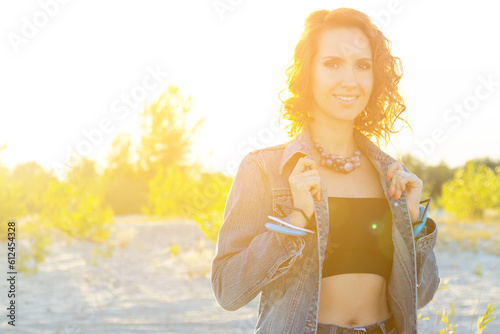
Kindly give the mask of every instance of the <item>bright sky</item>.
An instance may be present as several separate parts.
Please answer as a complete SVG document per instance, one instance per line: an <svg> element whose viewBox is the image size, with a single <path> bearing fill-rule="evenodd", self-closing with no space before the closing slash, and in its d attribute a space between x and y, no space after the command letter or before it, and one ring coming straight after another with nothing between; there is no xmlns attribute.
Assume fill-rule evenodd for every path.
<svg viewBox="0 0 500 334"><path fill-rule="evenodd" d="M286 69L290 62L306 16L314 10L351 7L368 13L393 44L393 54L403 59L404 75L400 86L407 106L407 117L414 131L415 137L407 130L396 136L386 151L394 155L397 151L414 152L431 165L443 160L453 167L475 157L500 158L500 45L496 36L500 29L498 10L490 1L373 0L359 1L267 1L261 0L147 1L115 0L111 1L41 0L37 1L10 1L0 3L1 48L0 77L0 145L7 143L8 147L0 156L1 162L11 167L20 162L36 160L48 169L66 162L70 146L102 164L113 138L120 132L138 133L136 116L145 101L154 101L168 84L180 85L182 93L193 97L192 120L202 117L206 120L195 138L193 158L203 162L209 169L235 173L234 167L249 150L275 145L287 140L286 133L269 124L277 117L280 104L278 94L284 87Z"/></svg>

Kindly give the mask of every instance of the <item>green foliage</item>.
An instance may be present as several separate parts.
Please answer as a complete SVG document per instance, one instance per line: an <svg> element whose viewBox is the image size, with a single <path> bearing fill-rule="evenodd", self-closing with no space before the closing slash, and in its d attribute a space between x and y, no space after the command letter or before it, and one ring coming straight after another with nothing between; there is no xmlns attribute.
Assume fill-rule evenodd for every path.
<svg viewBox="0 0 500 334"><path fill-rule="evenodd" d="M497 161L493 161L490 157L487 157L483 158L478 158L470 160L468 160L478 165L485 165L491 169L494 170L497 168L500 168L500 159Z"/></svg>
<svg viewBox="0 0 500 334"><path fill-rule="evenodd" d="M16 264L16 268L18 272L22 272L26 276L35 276L38 272L38 268L37 263L33 264L31 263L31 259L33 259L33 255L42 251L46 251L46 248L37 249L27 248L21 248L18 253L18 258Z"/></svg>
<svg viewBox="0 0 500 334"><path fill-rule="evenodd" d="M450 289L450 288L448 284L450 280L451 279L447 278L443 280L441 280L441 281L438 288L438 292L440 290Z"/></svg>
<svg viewBox="0 0 500 334"><path fill-rule="evenodd" d="M133 214L141 213L141 208L147 204L148 189L146 175L142 172L135 169L131 161L131 139L130 135L124 134L120 134L113 140L111 151L107 157L107 167L102 178L102 183L103 203L110 206L116 215Z"/></svg>
<svg viewBox="0 0 500 334"><path fill-rule="evenodd" d="M41 211L42 195L48 188L48 184L51 180L55 180L55 177L50 174L46 171L43 168L39 163L32 161L28 162L17 164L10 174L10 181L15 183L19 186L18 191L20 196L19 200L26 208L26 212L29 214L36 214Z"/></svg>
<svg viewBox="0 0 500 334"><path fill-rule="evenodd" d="M453 324L450 319L451 318L455 315L455 302L451 300L450 307L450 311L446 311L444 307L442 307L442 311L441 312L437 311L436 314L436 325L437 323L437 317L439 316L441 317L441 321L445 326L445 327L439 330L439 334L455 334L458 326L458 324ZM447 289L449 288L446 284L449 280L449 279L443 284L443 289Z"/></svg>
<svg viewBox="0 0 500 334"><path fill-rule="evenodd" d="M83 158L70 170L65 181L52 180L48 185L48 190L43 194L42 208L40 215L42 222L48 226L61 230L67 237L98 242L105 242L109 237L109 230L113 213L111 209L102 205L100 197L100 178L95 169L95 164L93 161Z"/></svg>
<svg viewBox="0 0 500 334"><path fill-rule="evenodd" d="M477 321L477 330L478 328L477 334L482 334L484 329L489 322L496 318L496 316L491 317L493 312L496 307L494 307L490 304L488 304L485 312L483 316L479 317Z"/></svg>
<svg viewBox="0 0 500 334"><path fill-rule="evenodd" d="M17 221L17 219L26 213L26 208L22 201L21 189L20 185L11 179L9 170L0 164L0 220L1 224L0 233L0 241L7 241L7 223L10 221Z"/></svg>
<svg viewBox="0 0 500 334"><path fill-rule="evenodd" d="M176 242L172 242L170 246L169 252L170 252L173 257L177 257L181 250L181 249L180 245Z"/></svg>
<svg viewBox="0 0 500 334"><path fill-rule="evenodd" d="M18 252L18 259L16 263L17 270L28 276L38 274L38 264L43 263L48 253L48 248L50 244L50 239L49 237L50 233L47 228L37 221L31 219L22 225L23 237L29 240L30 247L21 247Z"/></svg>
<svg viewBox="0 0 500 334"><path fill-rule="evenodd" d="M146 212L150 214L162 217L175 217L194 220L198 225L203 233L211 240L215 242L222 222L226 199L233 179L221 173L210 173L202 172L200 167L194 166L185 167L181 166L172 166L166 169L161 168L149 184L149 205Z"/></svg>
<svg viewBox="0 0 500 334"><path fill-rule="evenodd" d="M90 193L96 196L100 196L101 192L101 188L100 177L96 170L95 162L89 159L83 157L71 168L67 174L66 181L72 184L78 189L80 193L85 194Z"/></svg>
<svg viewBox="0 0 500 334"><path fill-rule="evenodd" d="M124 133L119 133L115 138L112 143L111 150L106 158L107 166L107 171L111 170L115 171L118 170L125 171L132 170L131 157L131 135Z"/></svg>
<svg viewBox="0 0 500 334"><path fill-rule="evenodd" d="M227 177L221 173L199 173L198 177L188 193L186 205L188 216L196 222L201 230L211 241L216 242L220 227L223 221L223 216L226 199L228 194L232 179Z"/></svg>
<svg viewBox="0 0 500 334"><path fill-rule="evenodd" d="M475 275L478 276L482 276L482 268L480 264L477 264L475 270Z"/></svg>
<svg viewBox="0 0 500 334"><path fill-rule="evenodd" d="M440 334L455 334L456 332L457 324L453 325L450 321L449 318L450 314L443 309L441 313L440 312L441 320L446 327L440 330L439 333Z"/></svg>
<svg viewBox="0 0 500 334"><path fill-rule="evenodd" d="M425 174L423 178L424 186L424 191L428 194L423 198L431 197L439 200L442 194L442 187L444 183L452 179L454 174L454 169L450 169L444 162L442 162L435 166L427 166Z"/></svg>
<svg viewBox="0 0 500 334"><path fill-rule="evenodd" d="M99 265L98 264L97 260L97 256L101 256L103 258L109 258L112 256L114 247L113 245L105 243L105 244L98 245L94 246L92 253L92 258L91 256L90 262L95 266Z"/></svg>
<svg viewBox="0 0 500 334"><path fill-rule="evenodd" d="M190 149L192 136L204 119L198 120L192 127L188 126L187 117L191 107L191 98L182 96L179 92L179 87L169 86L157 101L146 107L141 115L141 124L143 133L138 151L140 171L145 173L149 191L147 205L143 207L143 212L159 217L190 219L195 220L205 235L212 240L216 240L223 214L226 194L228 186L220 183L221 177L219 173L213 175L202 172L199 164L186 164L186 157ZM226 179L222 177L224 183Z"/></svg>
<svg viewBox="0 0 500 334"><path fill-rule="evenodd" d="M173 165L166 168L160 167L154 177L149 183L148 207L143 209L146 213L161 217L173 217L189 219L192 212L192 203L196 192L197 182L196 180L199 174L199 169L195 167L190 167Z"/></svg>
<svg viewBox="0 0 500 334"><path fill-rule="evenodd" d="M450 317L453 317L455 314L455 309L456 305L454 301L451 301L450 304Z"/></svg>
<svg viewBox="0 0 500 334"><path fill-rule="evenodd" d="M193 218L197 223L202 231L211 241L216 242L221 225L222 225L226 200L232 183L232 178L230 178L221 173L211 174L207 173L203 173L196 188L196 194L194 198L193 214Z"/></svg>
<svg viewBox="0 0 500 334"><path fill-rule="evenodd" d="M423 161L418 159L410 154L403 154L400 158L403 163L409 170L420 178L423 182L422 198L426 198L430 197L438 203L437 199L441 196L442 185L447 181L453 178L453 169L451 169L443 162L441 162L435 166L426 165Z"/></svg>
<svg viewBox="0 0 500 334"><path fill-rule="evenodd" d="M83 189L78 187L72 183L66 182L53 181L49 183L48 191L44 195L43 206L40 217L45 224L63 231L65 235L72 238L81 239L97 242L103 242L109 238L109 231L112 215L111 209L102 207L101 203L99 198L92 194L84 192Z"/></svg>
<svg viewBox="0 0 500 334"><path fill-rule="evenodd" d="M176 217L189 218L190 211L189 206L188 190L192 187L197 171L195 166L186 166L186 158L192 143L192 137L198 126L202 123L202 119L192 126L188 126L188 116L192 106L190 97L182 97L177 86L169 86L155 102L145 106L140 116L140 123L142 130L140 143L137 149L138 163L133 165L131 157L131 137L124 134L117 136L112 145L112 149L108 157L108 166L104 174L104 197L105 203L109 204L117 214L128 214L142 212L162 217Z"/></svg>
<svg viewBox="0 0 500 334"><path fill-rule="evenodd" d="M500 206L500 179L499 174L485 165L476 165L474 162L470 161L466 163L465 167L459 168L455 174L453 179L443 185L442 196L440 202L444 209L453 214L459 219L474 218L481 218L486 209Z"/></svg>
<svg viewBox="0 0 500 334"><path fill-rule="evenodd" d="M439 334L455 334L458 324L453 324L451 320L455 314L455 308L456 306L454 301L451 300L449 310L446 310L443 306L441 311L436 311L436 320L435 324L434 333L436 333L436 328L438 316L442 317L441 318L441 322L446 326L439 330ZM492 316L493 312L496 307L494 307L490 304L488 304L484 314L477 319L477 330L476 334L482 334L487 324L497 317L496 316ZM447 285L450 279L447 278L439 284L438 291L443 289L447 289L451 288ZM421 313L419 313L417 319L420 320L429 320L422 317ZM474 318L476 307L474 310L472 318ZM472 333L472 322L471 324L470 333ZM433 303L437 303L434 299ZM482 294L480 292L479 296Z"/></svg>
<svg viewBox="0 0 500 334"><path fill-rule="evenodd" d="M95 169L95 163L90 160L83 158L68 173L65 181L61 182L47 172L37 162L29 162L17 165L12 172L0 164L0 219L6 222L10 220L20 221L18 226L22 229L22 233L17 235L18 241L20 236L29 243L29 247L21 247L18 253L17 270L28 275L35 275L38 270L37 265L42 263L47 256L50 240L51 230L58 229L69 237L88 240L94 242L102 242L108 240L112 214L111 209L103 207L100 198L100 178ZM7 229L2 227L0 234L6 233ZM26 212L31 215L25 217Z"/></svg>
<svg viewBox="0 0 500 334"><path fill-rule="evenodd" d="M111 172L106 171L103 177L103 204L110 206L116 215L136 214L141 212L141 208L145 206L147 203L148 192L147 181L141 178L140 173L131 172L129 177L123 171Z"/></svg>
<svg viewBox="0 0 500 334"><path fill-rule="evenodd" d="M186 157L190 150L192 143L192 136L204 119L201 119L189 129L187 120L188 114L192 107L191 97L186 98L181 95L177 86L169 86L163 93L158 100L145 107L140 116L141 127L143 132L140 144L137 150L140 169L146 172L149 179L154 176L161 167L166 168L171 166L184 164Z"/></svg>

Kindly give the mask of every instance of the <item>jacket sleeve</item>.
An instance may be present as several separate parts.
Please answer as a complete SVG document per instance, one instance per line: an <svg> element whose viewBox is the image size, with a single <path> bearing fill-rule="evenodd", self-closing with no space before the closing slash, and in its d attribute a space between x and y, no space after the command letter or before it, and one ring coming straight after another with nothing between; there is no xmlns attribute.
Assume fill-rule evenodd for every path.
<svg viewBox="0 0 500 334"><path fill-rule="evenodd" d="M434 247L437 241L438 230L436 222L432 218L428 217L424 228L415 241L417 273L417 309L420 309L427 305L433 298L440 284L439 270L434 252ZM409 172L411 171L403 164L404 171Z"/></svg>
<svg viewBox="0 0 500 334"><path fill-rule="evenodd" d="M227 310L234 311L247 304L257 296L265 286L285 273L302 253L305 243L310 236L300 237L295 237L269 231L264 227L265 223L270 221L267 215L273 215L273 203L272 192L267 175L251 152L244 157L239 167L226 201L222 224L218 237L215 256L212 263L211 282L213 292L220 306ZM289 222L290 214L284 218Z"/></svg>
<svg viewBox="0 0 500 334"><path fill-rule="evenodd" d="M416 240L416 251L417 273L417 309L423 308L426 305L432 300L438 288L440 281L438 266L434 252L434 247L436 243L438 231L437 226L434 220L428 217L421 237Z"/></svg>

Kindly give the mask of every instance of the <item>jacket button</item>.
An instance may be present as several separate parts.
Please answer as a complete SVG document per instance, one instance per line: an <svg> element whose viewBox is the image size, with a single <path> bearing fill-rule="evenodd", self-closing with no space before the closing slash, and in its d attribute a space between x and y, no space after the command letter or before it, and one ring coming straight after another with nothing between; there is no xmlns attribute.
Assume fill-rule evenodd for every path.
<svg viewBox="0 0 500 334"><path fill-rule="evenodd" d="M324 239L321 239L321 243L322 245L326 245L327 243L328 242Z"/></svg>
<svg viewBox="0 0 500 334"><path fill-rule="evenodd" d="M306 326L313 328L314 326L314 324L310 322L306 322L306 324L305 322Z"/></svg>
<svg viewBox="0 0 500 334"><path fill-rule="evenodd" d="M319 287L319 283L316 283L315 286L318 287Z"/></svg>

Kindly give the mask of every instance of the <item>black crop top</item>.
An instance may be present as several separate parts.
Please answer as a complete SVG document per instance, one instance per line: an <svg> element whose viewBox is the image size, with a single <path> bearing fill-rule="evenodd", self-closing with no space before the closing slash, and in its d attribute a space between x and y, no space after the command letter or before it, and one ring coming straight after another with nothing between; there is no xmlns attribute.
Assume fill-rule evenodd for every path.
<svg viewBox="0 0 500 334"><path fill-rule="evenodd" d="M358 198L328 197L329 202L329 234L322 273L322 277L326 277L346 273L373 273L383 276L388 283L391 274L393 255L392 230L392 217L388 202L385 198Z"/></svg>

